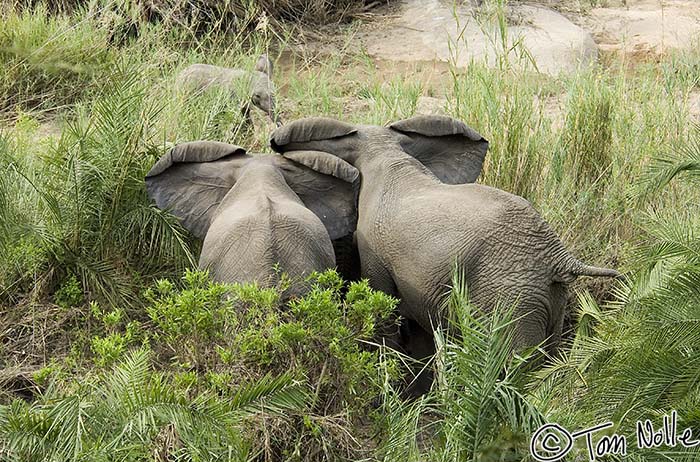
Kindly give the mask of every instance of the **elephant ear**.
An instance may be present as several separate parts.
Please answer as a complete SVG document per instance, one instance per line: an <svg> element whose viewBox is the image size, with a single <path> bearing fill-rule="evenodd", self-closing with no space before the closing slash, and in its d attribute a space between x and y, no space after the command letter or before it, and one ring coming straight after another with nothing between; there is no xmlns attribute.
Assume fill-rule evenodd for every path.
<svg viewBox="0 0 700 462"><path fill-rule="evenodd" d="M270 142L272 148L277 152L282 153L293 150L300 150L317 149L328 152L332 152L335 149L332 147L333 141L349 135L355 134L357 130L354 126L333 119L321 117L311 117L296 121L276 129L272 134Z"/></svg>
<svg viewBox="0 0 700 462"><path fill-rule="evenodd" d="M460 121L446 116L419 116L392 123L389 128L404 135L400 138L400 143L405 152L416 158L435 174L442 182L450 184L474 183L480 174L488 147L488 142L477 132Z"/></svg>
<svg viewBox="0 0 700 462"><path fill-rule="evenodd" d="M179 218L183 226L200 239L204 238L220 202L235 183L237 171L250 157L242 147L219 142L197 141L177 145L160 158L147 174L145 180L148 195L160 209L167 210Z"/></svg>
<svg viewBox="0 0 700 462"><path fill-rule="evenodd" d="M356 229L357 215L357 196L359 192L360 175L357 169L341 159L325 152L315 151L303 151L299 150L286 152L283 156L278 156L279 162L287 183L295 192L306 206L318 216L325 226L332 240L350 235Z"/></svg>
<svg viewBox="0 0 700 462"><path fill-rule="evenodd" d="M269 58L267 54L261 54L255 64L255 70L266 74L271 77L273 70L273 63Z"/></svg>

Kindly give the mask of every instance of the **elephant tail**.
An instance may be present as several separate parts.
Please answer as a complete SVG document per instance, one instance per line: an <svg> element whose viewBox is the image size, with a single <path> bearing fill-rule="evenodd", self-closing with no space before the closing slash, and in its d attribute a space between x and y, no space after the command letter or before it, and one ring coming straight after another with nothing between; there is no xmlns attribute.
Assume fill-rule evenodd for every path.
<svg viewBox="0 0 700 462"><path fill-rule="evenodd" d="M597 267L584 264L578 261L579 266L572 271L573 274L577 276L605 277L618 277L622 275L616 269Z"/></svg>
<svg viewBox="0 0 700 462"><path fill-rule="evenodd" d="M569 256L563 266L558 272L554 279L559 282L571 282L579 276L602 277L609 277L616 278L621 276L621 273L614 269L598 267L585 264L571 256Z"/></svg>

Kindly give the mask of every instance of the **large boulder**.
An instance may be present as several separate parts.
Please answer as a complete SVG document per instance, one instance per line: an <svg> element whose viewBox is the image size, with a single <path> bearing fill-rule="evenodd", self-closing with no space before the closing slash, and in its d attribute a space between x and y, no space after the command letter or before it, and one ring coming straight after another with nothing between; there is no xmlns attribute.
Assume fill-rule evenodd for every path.
<svg viewBox="0 0 700 462"><path fill-rule="evenodd" d="M662 2L655 0L628 0L625 5L601 7L592 9L589 16L584 19L587 28L591 30L602 52L625 58L632 62L641 61L655 61L671 51L692 49L700 38L700 6L697 0L666 0Z"/></svg>
<svg viewBox="0 0 700 462"><path fill-rule="evenodd" d="M555 75L563 71L570 72L597 59L597 47L590 34L557 12L538 6L515 4L506 8L503 17L507 26L506 41L503 40L499 21L482 6L467 4L454 6L452 2L445 2L438 0L404 0L398 10L398 14L385 25L376 28L370 27L363 34L364 44L369 54L375 58L398 61L426 61L437 60L451 62L460 67L465 67L473 60L483 60L494 67L503 56L507 55L510 62L518 66L531 66L544 73Z"/></svg>

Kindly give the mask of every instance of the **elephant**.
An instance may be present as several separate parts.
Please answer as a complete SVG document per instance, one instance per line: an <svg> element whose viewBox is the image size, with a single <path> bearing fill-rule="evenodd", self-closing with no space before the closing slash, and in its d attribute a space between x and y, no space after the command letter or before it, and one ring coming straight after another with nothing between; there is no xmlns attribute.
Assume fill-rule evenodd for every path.
<svg viewBox="0 0 700 462"><path fill-rule="evenodd" d="M276 112L275 97L276 90L272 78L273 65L267 55L263 54L259 58L253 71L221 67L207 64L194 64L187 67L179 73L176 79L176 88L183 90L193 90L202 91L211 87L221 87L234 92L244 84L248 89L250 101L245 103L242 108L244 115L248 118L251 103L266 113L277 126L281 126L281 119Z"/></svg>
<svg viewBox="0 0 700 462"><path fill-rule="evenodd" d="M145 180L147 192L158 208L171 211L196 238L203 239L199 267L208 270L214 280L229 283L256 282L264 286L277 285L281 271L288 274L293 285L285 294L290 297L298 296L305 290L300 279L312 272L333 268L336 263L331 239L345 239L356 227L355 199L359 175L356 169L340 159L317 166L318 152L298 151L288 159L275 155L249 154L239 146L214 141L196 141L177 145L160 158L147 174Z"/></svg>
<svg viewBox="0 0 700 462"><path fill-rule="evenodd" d="M331 163L338 157L359 169L361 180L357 209L358 215L355 236L359 252L362 277L367 277L373 287L400 298L398 312L403 319L403 334L397 341L407 353L419 359L435 352L431 334L435 328L446 323L443 301L449 290L455 265L463 272L471 302L486 313L501 302L514 305L515 326L512 345L515 350L542 345L551 353L560 341L565 308L567 285L579 276L618 277L616 270L586 265L572 256L548 225L527 200L496 188L474 183L480 174L489 143L478 133L460 121L444 116L418 116L392 123L387 127L349 124L329 118L315 117L298 120L275 130L270 137L273 150L290 159L301 149L324 152L323 161Z"/></svg>

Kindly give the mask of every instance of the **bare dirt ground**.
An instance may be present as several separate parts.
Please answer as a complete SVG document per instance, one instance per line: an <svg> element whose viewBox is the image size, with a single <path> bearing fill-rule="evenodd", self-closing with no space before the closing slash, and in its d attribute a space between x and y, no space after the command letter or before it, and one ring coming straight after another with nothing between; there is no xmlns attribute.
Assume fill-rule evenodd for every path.
<svg viewBox="0 0 700 462"><path fill-rule="evenodd" d="M545 77L571 72L595 62L611 65L619 62L631 67L643 62L657 62L670 53L700 46L700 0L535 0L527 1L511 0L503 15L508 30L506 43L502 41L495 9L485 0L402 0L373 11L359 27L354 27L342 40L338 34L334 40L323 33L323 39L308 41L301 49L317 58L337 54L338 48L365 54L374 62L377 77L409 76L423 85L424 93L419 101L417 113L440 113L445 107L444 93L451 79L450 66L464 69L473 58L496 66L497 56L507 48L513 48L509 55L510 61L540 72ZM561 98L555 95L542 101L544 111L554 118L561 109ZM692 94L688 103L691 113L700 119L700 93Z"/></svg>

